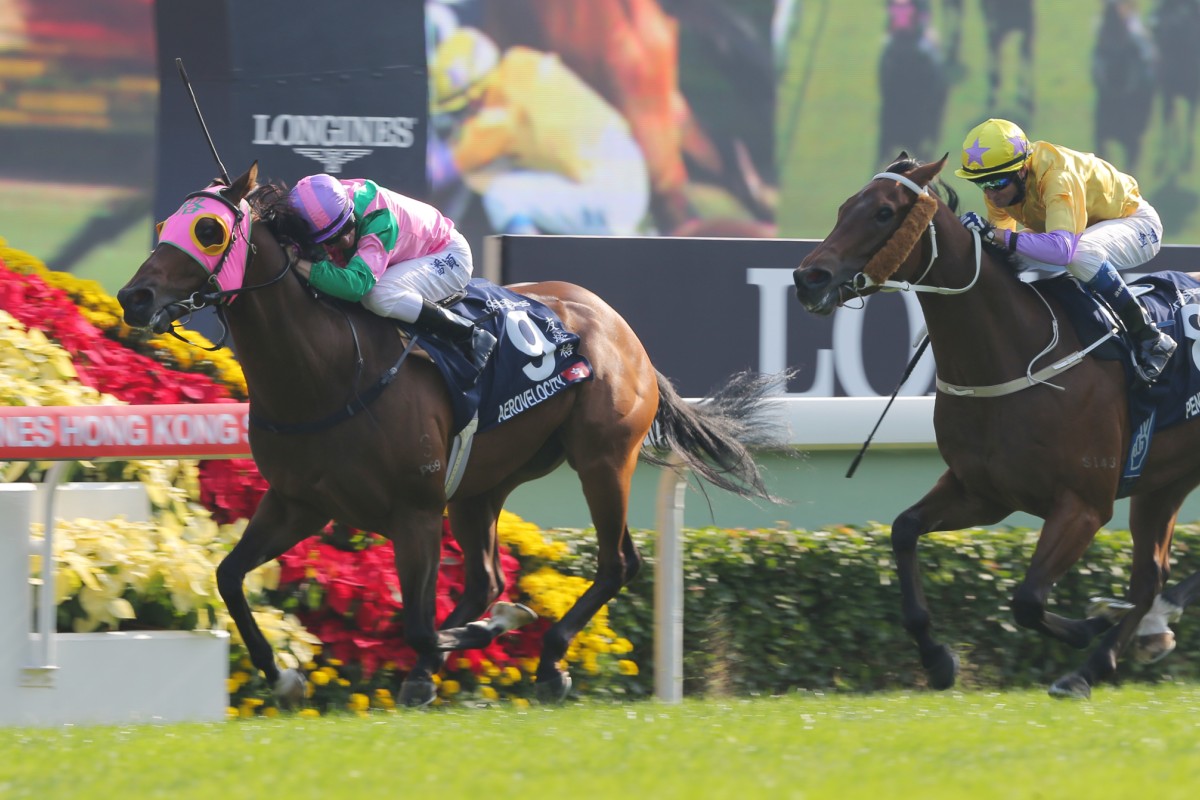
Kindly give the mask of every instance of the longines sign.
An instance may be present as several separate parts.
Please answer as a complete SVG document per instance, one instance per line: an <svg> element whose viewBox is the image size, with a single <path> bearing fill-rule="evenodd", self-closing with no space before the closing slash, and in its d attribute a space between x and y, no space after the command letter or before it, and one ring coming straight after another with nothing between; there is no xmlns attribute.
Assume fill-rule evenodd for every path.
<svg viewBox="0 0 1200 800"><path fill-rule="evenodd" d="M375 148L411 148L416 140L414 130L420 120L416 116L349 116L345 115L253 114L253 145L272 145L289 147L293 152L321 163L324 172L335 174L341 172L344 164L371 154Z"/></svg>
<svg viewBox="0 0 1200 800"><path fill-rule="evenodd" d="M798 371L787 392L795 396L882 396L894 391L924 326L917 298L909 293L879 294L868 298L861 309L843 308L828 317L816 317L803 310L794 296L791 272L815 245L814 241L780 240L499 236L499 277L505 282L564 280L579 284L599 294L630 322L656 365L685 396L704 396L731 374L745 368L773 374L790 367ZM932 393L935 367L928 349L901 391L904 396ZM1167 247L1145 270L1184 269L1198 261L1195 248Z"/></svg>

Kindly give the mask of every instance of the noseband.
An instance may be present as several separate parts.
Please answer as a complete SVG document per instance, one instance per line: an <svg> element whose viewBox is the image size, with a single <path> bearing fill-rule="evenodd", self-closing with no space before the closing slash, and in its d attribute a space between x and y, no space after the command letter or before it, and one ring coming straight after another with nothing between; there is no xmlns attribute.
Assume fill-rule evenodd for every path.
<svg viewBox="0 0 1200 800"><path fill-rule="evenodd" d="M974 231L975 274L967 285L959 288L944 287L922 284L938 258L938 247L936 229L933 218L937 209L937 201L925 187L919 185L903 174L882 171L870 180L895 180L916 194L916 201L901 225L861 271L853 276L844 286L860 298L864 290L878 288L883 291L912 291L951 295L966 292L974 286L980 276L982 248L978 232ZM926 267L915 281L894 281L889 279L908 256L927 230L930 238L931 252Z"/></svg>

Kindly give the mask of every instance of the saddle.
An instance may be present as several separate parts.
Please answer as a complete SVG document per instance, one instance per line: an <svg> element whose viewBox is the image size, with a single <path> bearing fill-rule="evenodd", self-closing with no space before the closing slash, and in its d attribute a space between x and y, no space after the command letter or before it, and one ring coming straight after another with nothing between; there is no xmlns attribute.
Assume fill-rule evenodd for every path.
<svg viewBox="0 0 1200 800"><path fill-rule="evenodd" d="M1140 474L1154 434L1200 415L1200 370L1186 341L1200 338L1196 320L1200 313L1200 283L1184 272L1162 271L1141 276L1129 289L1146 309L1153 322L1180 344L1160 379L1150 386L1141 385L1132 369L1136 345L1123 331L1091 352L1095 358L1118 361L1123 365L1128 391L1127 396L1132 435L1117 497L1128 497ZM1033 282L1036 288L1059 301L1082 343L1086 345L1107 335L1117 323L1110 310L1069 276L1057 276Z"/></svg>

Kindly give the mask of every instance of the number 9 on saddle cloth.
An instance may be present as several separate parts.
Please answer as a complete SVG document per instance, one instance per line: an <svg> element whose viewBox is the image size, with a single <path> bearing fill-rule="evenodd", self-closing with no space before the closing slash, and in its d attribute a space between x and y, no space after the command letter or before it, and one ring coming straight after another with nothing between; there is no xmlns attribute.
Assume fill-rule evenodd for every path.
<svg viewBox="0 0 1200 800"><path fill-rule="evenodd" d="M478 433L483 432L542 402L575 383L592 379L591 364L578 352L579 336L565 329L557 316L540 302L478 278L468 282L465 297L447 308L479 324L496 336L497 346L484 372L472 386L475 376L473 367L458 346L430 336L410 323L396 323L409 335L414 337L438 367L449 386L456 435L478 414Z"/></svg>

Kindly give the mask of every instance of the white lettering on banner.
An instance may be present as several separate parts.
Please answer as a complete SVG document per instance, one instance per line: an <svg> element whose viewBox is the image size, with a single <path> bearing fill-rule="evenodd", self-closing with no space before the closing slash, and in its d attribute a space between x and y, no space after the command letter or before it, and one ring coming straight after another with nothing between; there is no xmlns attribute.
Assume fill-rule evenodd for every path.
<svg viewBox="0 0 1200 800"><path fill-rule="evenodd" d="M868 381L863 356L862 332L869 298L863 300L863 308L853 313L840 313L833 316L832 349L818 349L809 390L787 394L793 396L835 397L835 377L847 396L881 396ZM759 371L764 374L775 374L785 369L789 363L788 355L787 320L794 290L792 269L766 268L747 268L747 283L759 287ZM918 396L927 394L933 382L936 368L931 353L926 352L899 392L903 395ZM905 304L909 326L910 340L923 328L925 322L916 296L906 293L901 296Z"/></svg>
<svg viewBox="0 0 1200 800"><path fill-rule="evenodd" d="M550 397L567 384L560 375L556 375L551 378L525 390L519 394L503 402L499 406L498 421L505 421L527 409L542 402Z"/></svg>
<svg viewBox="0 0 1200 800"><path fill-rule="evenodd" d="M156 445L181 445L233 444L239 441L241 437L239 421L233 414L195 415L183 414L179 415L163 415L154 417L153 440Z"/></svg>
<svg viewBox="0 0 1200 800"><path fill-rule="evenodd" d="M109 446L139 446L147 444L147 427L145 418L139 415L117 416L105 416L89 414L65 415L59 418L58 444L64 446L84 446L88 447Z"/></svg>
<svg viewBox="0 0 1200 800"><path fill-rule="evenodd" d="M0 418L0 442L6 447L48 447L54 443L54 431L53 422L50 417L41 415Z"/></svg>

